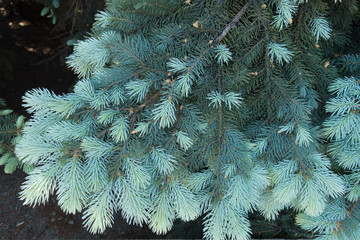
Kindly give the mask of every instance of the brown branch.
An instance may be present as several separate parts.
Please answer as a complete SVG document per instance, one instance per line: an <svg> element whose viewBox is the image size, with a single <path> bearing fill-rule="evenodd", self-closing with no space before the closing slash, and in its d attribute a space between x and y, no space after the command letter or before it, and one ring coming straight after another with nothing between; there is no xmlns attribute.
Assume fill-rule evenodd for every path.
<svg viewBox="0 0 360 240"><path fill-rule="evenodd" d="M162 92L160 89L158 92L157 92L141 104L136 108L130 112L131 115L139 112L140 111L152 101L159 97Z"/></svg>
<svg viewBox="0 0 360 240"><path fill-rule="evenodd" d="M133 128L136 120L136 116L138 112L139 112L149 104L160 96L162 92L162 90L157 91L155 94L150 97L145 101L139 105L134 109L130 108L126 108L123 110L128 110L129 112L128 116L130 117L130 126L129 131L131 135L137 131L133 132Z"/></svg>
<svg viewBox="0 0 360 240"><path fill-rule="evenodd" d="M209 47L208 49L203 52L193 64L188 70L187 73L190 74L190 73L200 61L210 49Z"/></svg>
<svg viewBox="0 0 360 240"><path fill-rule="evenodd" d="M337 223L337 230L334 230L335 234L336 233L343 228L343 225L346 219L350 217L351 217L352 214L357 204L359 203L360 199L360 197L358 200L353 203L352 204L347 211L347 212L345 217L346 218L341 221Z"/></svg>
<svg viewBox="0 0 360 240"><path fill-rule="evenodd" d="M244 14L249 7L251 3L251 0L249 0L243 7L235 16L231 22L225 27L223 31L215 40L215 42L221 42L222 40L229 32L237 23Z"/></svg>
<svg viewBox="0 0 360 240"><path fill-rule="evenodd" d="M220 192L220 188L221 170L221 159L220 159L222 154L223 134L223 126L222 111L222 107L223 106L219 105L218 112L219 122L219 126L218 133L219 141L217 161L218 166L217 169L217 175L216 182L217 182L214 194L217 193L217 197L221 198ZM222 83L220 77L216 76L218 85L218 90L221 94L222 90Z"/></svg>
<svg viewBox="0 0 360 240"><path fill-rule="evenodd" d="M269 121L270 123L271 109L271 94L272 90L270 84L271 75L270 63L269 54L269 50L266 46L265 49L265 64L266 78L266 82L267 100L267 113L268 117L267 118ZM269 32L269 28L268 24L264 24L265 35L264 39L265 41L269 41L270 39Z"/></svg>
<svg viewBox="0 0 360 240"><path fill-rule="evenodd" d="M110 44L111 45L107 45L110 47L117 48L126 53L130 55L138 61L143 65L145 65L141 60L141 59L129 51L124 48L122 48L122 47Z"/></svg>
<svg viewBox="0 0 360 240"><path fill-rule="evenodd" d="M139 26L140 25L135 22L128 19L122 18L116 18L116 17L113 19L120 21L124 21L129 22L135 25Z"/></svg>

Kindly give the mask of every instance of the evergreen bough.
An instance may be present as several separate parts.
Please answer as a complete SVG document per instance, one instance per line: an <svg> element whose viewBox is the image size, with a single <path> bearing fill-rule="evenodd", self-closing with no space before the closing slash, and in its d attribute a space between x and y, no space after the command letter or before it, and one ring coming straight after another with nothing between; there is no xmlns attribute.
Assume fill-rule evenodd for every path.
<svg viewBox="0 0 360 240"><path fill-rule="evenodd" d="M115 211L120 211L127 222L139 225L147 224L156 234L164 234L170 230L175 219L190 221L204 214L204 238L209 239L249 239L251 231L247 213L259 210L266 219L275 219L283 208L291 208L298 212L297 223L307 230L315 231L323 239L359 239L360 156L359 152L360 130L359 106L360 96L358 55L344 55L333 61L329 60L343 53L350 42L351 24L357 14L357 2L353 0L338 2L288 0L248 1L178 1L158 0L136 1L113 1L109 0L105 10L96 14L96 22L88 38L75 44L75 51L68 59L68 64L80 77L72 93L57 95L46 89L33 89L24 96L24 105L33 116L25 125L22 138L16 146L16 153L23 163L35 165L22 187L20 198L32 206L46 202L51 194L56 194L60 207L67 213L83 212L84 226L92 233L101 233L113 224Z"/></svg>
<svg viewBox="0 0 360 240"><path fill-rule="evenodd" d="M33 166L28 164L21 164L17 158L14 153L15 144L20 140L21 136L21 130L24 124L24 116L15 114L13 112L11 109L6 108L6 102L0 98L0 165L4 165L4 172L8 174L13 173L18 167L22 167L25 172L30 172L33 168Z"/></svg>
<svg viewBox="0 0 360 240"><path fill-rule="evenodd" d="M303 213L298 214L297 219L297 223L307 230L315 230L321 234L319 239L342 239L347 240L358 239L360 235L360 207L358 204L360 196L360 134L360 120L359 116L360 92L360 77L359 73L360 67L360 55L344 55L335 62L341 66L342 72L347 75L338 78L329 86L329 90L334 96L326 103L326 111L332 114L323 124L323 136L330 141L327 147L328 153L334 157L339 168L343 169L346 189L346 194L336 199L331 199L323 212L320 216L309 216Z"/></svg>

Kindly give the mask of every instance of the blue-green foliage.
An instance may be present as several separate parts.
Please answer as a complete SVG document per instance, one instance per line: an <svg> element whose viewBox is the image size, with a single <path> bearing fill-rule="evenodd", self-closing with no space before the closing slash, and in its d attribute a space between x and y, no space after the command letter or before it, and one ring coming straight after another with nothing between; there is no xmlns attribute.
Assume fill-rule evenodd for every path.
<svg viewBox="0 0 360 240"><path fill-rule="evenodd" d="M274 19L272 23L274 27L280 30L281 30L285 27L288 27L291 23L294 16L297 10L297 5L294 1L288 0L283 0L281 1L269 1L271 5L276 5L276 15L273 17Z"/></svg>
<svg viewBox="0 0 360 240"><path fill-rule="evenodd" d="M360 197L360 157L359 152L360 148L360 120L359 115L360 93L359 75L357 69L352 66L360 56L357 55L344 55L337 61L344 73L352 75L344 76L333 81L328 90L333 94L331 99L326 103L326 111L332 115L323 123L323 136L331 142L327 147L328 152L345 172L344 177L346 189L346 194L335 199L326 207L324 212L318 217L311 217L299 214L296 221L306 230L315 230L319 234L319 239L345 239L354 240L359 238L360 234L360 218L359 220L360 209L358 204Z"/></svg>
<svg viewBox="0 0 360 240"><path fill-rule="evenodd" d="M317 239L328 240L354 240L358 239L360 232L359 218L360 210L359 205L353 204L346 202L344 198L340 198L330 201L321 215L317 217L313 217L303 214L298 214L296 219L297 223L301 225L304 229L321 233L316 235Z"/></svg>
<svg viewBox="0 0 360 240"><path fill-rule="evenodd" d="M14 172L18 167L22 167L25 172L30 172L32 169L32 165L20 163L14 153L14 148L16 143L20 140L21 136L21 130L24 124L24 116L20 116L16 114L15 115L11 109L6 109L6 104L4 100L0 98L0 159L0 165L4 165L4 169L5 173L9 174Z"/></svg>
<svg viewBox="0 0 360 240"><path fill-rule="evenodd" d="M335 141L328 147L332 156L343 159L338 162L345 167L359 167L356 152L359 139L356 128L358 95L355 78L338 79L329 90L338 95L329 102L326 109L333 114L320 130L319 124L324 119L316 113L325 101L329 82L339 76L335 67L328 62L318 43L330 37L331 31L324 1L244 1L167 1L163 0L131 1L107 1L107 8L98 14L92 32L88 38L75 44L75 51L68 59L68 64L81 78L70 94L57 95L46 89L37 89L27 92L23 100L34 117L25 124L24 135L16 147L16 154L23 162L37 165L23 185L21 197L27 204L34 205L46 202L51 194L56 194L61 208L68 213L83 212L84 224L91 233L101 233L114 222L113 213L119 210L128 222L140 225L147 224L155 233L164 234L170 230L176 218L189 222L204 214L204 237L208 239L249 239L251 231L247 213L258 210L268 219L274 219L283 208L291 208L300 213L298 223L307 229L324 229L320 223L311 225L310 220L320 218L333 207L332 203L346 193L350 202L358 199L358 173L347 174L345 180L331 169L331 161L324 150L322 136ZM243 13L237 24L231 22L236 12ZM220 42L216 39L223 34L227 35Z"/></svg>

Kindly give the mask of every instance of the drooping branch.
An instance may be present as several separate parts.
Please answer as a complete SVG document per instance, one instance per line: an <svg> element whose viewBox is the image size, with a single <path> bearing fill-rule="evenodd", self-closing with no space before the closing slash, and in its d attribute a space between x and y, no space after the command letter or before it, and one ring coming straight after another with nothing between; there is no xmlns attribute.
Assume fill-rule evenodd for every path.
<svg viewBox="0 0 360 240"><path fill-rule="evenodd" d="M225 27L223 31L215 40L215 42L221 42L222 40L229 32L237 23L240 19L245 13L246 11L249 7L251 3L251 0L247 2L243 7L235 16L231 22Z"/></svg>
<svg viewBox="0 0 360 240"><path fill-rule="evenodd" d="M348 219L352 214L357 204L359 203L360 199L360 197L357 201L353 202L347 210L347 212L345 218L341 221L337 223L337 229L333 231L335 232L335 233L342 229L343 227L343 225L346 219Z"/></svg>

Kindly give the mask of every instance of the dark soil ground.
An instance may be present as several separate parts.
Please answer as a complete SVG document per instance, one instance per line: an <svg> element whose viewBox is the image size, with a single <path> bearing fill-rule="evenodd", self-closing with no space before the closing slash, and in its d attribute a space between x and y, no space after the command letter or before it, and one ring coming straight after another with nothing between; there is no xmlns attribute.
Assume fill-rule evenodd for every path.
<svg viewBox="0 0 360 240"><path fill-rule="evenodd" d="M81 214L73 215L67 215L63 213L56 203L56 199L52 198L48 204L32 208L28 206L24 206L22 202L18 198L18 194L20 190L21 184L24 180L25 175L20 169L11 175L4 174L3 168L0 168L0 232L0 239L120 239L159 238L163 238L166 236L158 236L154 234L147 228L142 228L129 225L119 216L115 217L115 222L112 228L107 229L104 234L93 235L87 232L82 226Z"/></svg>

